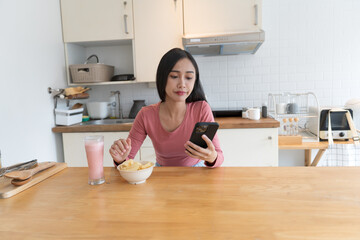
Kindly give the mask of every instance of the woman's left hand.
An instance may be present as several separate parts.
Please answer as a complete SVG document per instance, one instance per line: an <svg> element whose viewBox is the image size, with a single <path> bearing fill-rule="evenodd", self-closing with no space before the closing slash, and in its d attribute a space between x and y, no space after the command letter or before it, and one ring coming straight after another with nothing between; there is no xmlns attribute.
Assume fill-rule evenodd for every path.
<svg viewBox="0 0 360 240"><path fill-rule="evenodd" d="M196 159L200 159L210 163L212 163L216 160L217 156L217 152L215 149L215 147L210 139L204 134L203 133L202 137L205 142L206 142L207 146L207 148L203 148L189 141L186 142L185 145L184 144L186 150L185 151L189 156Z"/></svg>

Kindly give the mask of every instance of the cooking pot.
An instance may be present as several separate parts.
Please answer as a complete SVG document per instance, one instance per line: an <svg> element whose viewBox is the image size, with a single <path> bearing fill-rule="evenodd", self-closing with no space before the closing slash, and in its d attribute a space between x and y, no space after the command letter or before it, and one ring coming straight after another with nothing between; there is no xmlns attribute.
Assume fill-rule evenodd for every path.
<svg viewBox="0 0 360 240"><path fill-rule="evenodd" d="M91 119L102 119L107 118L110 114L110 107L111 103L109 102L89 102L86 104L87 106L88 113Z"/></svg>

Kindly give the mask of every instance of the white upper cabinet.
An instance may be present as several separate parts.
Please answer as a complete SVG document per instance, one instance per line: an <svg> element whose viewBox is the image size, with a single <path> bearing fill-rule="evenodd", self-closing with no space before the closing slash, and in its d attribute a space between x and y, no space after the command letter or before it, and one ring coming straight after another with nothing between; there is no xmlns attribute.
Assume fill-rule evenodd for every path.
<svg viewBox="0 0 360 240"><path fill-rule="evenodd" d="M252 32L261 29L262 22L261 16L262 9L261 4L261 0L184 0L184 35L206 35L226 33L237 32Z"/></svg>
<svg viewBox="0 0 360 240"><path fill-rule="evenodd" d="M162 56L169 50L175 47L183 48L182 43L183 28L182 11L182 0L133 0L134 16L134 56L136 64L135 75L138 82L154 82L155 80L157 67Z"/></svg>
<svg viewBox="0 0 360 240"><path fill-rule="evenodd" d="M129 39L133 39L133 21L132 0L61 0L61 10L63 29L63 34L64 42L74 42L99 41Z"/></svg>

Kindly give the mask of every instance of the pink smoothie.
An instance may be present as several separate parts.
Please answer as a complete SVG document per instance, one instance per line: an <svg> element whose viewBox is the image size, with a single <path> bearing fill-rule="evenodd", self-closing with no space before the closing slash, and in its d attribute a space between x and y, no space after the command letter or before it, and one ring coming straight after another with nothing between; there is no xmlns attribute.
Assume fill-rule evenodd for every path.
<svg viewBox="0 0 360 240"><path fill-rule="evenodd" d="M85 142L85 146L87 158L89 169L89 179L93 180L100 179L104 177L103 166L104 142L90 141Z"/></svg>

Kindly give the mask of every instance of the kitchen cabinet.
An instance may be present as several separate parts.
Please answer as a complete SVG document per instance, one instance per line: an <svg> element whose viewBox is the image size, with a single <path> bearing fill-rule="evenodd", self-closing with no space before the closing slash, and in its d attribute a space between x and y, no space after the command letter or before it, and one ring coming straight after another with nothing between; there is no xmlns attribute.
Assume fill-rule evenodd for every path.
<svg viewBox="0 0 360 240"><path fill-rule="evenodd" d="M156 0L152 1L142 0L133 0L135 37L134 40L134 55L136 66L135 74L138 82L155 82L157 67L162 56L169 50L176 47L182 48L183 23L182 16L182 0Z"/></svg>
<svg viewBox="0 0 360 240"><path fill-rule="evenodd" d="M94 54L98 56L101 63L114 66L114 75L123 74L134 74L133 41L134 36L133 29L133 15L132 0L61 0L61 9L63 38L65 46L65 56L67 76L67 81L69 86L80 85L85 85L89 86L94 85L123 84L129 82L112 82L112 81L96 83L74 83L70 75L69 66L73 64L83 64L90 55Z"/></svg>
<svg viewBox="0 0 360 240"><path fill-rule="evenodd" d="M67 76L67 81L69 86L76 86L83 85L87 86L98 85L125 84L130 82L126 81L112 81L92 83L74 83L70 74L69 66L75 64L83 64L90 55L94 54L99 57L99 62L108 65L114 66L114 75L125 74L133 74L134 70L133 47L132 40L120 40L116 41L82 42L65 43L65 56Z"/></svg>
<svg viewBox="0 0 360 240"><path fill-rule="evenodd" d="M278 128L245 128L241 129L218 129L218 135L224 156L224 162L222 166L278 166Z"/></svg>
<svg viewBox="0 0 360 240"><path fill-rule="evenodd" d="M129 133L130 132L85 132L83 133L63 133L63 139L64 159L69 167L87 167L87 161L84 142L85 136L94 135L104 135L104 166L109 167L114 166L112 158L108 151L114 141L118 140L120 138L127 138ZM135 160L151 161L155 163L156 158L155 153L152 146L151 140L146 138L143 145L137 154Z"/></svg>
<svg viewBox="0 0 360 240"><path fill-rule="evenodd" d="M61 0L62 19L63 29L63 36L65 44L66 66L69 85L95 85L122 84L138 82L155 82L157 67L162 56L170 49L176 47L182 48L183 22L182 0L157 0L153 1L135 0L131 1L117 0L108 0L104 1L96 0ZM100 62L109 65L115 66L114 75L121 74L134 74L137 81L88 83L73 83L69 71L69 65L76 64L82 64L90 54L96 54L100 58Z"/></svg>
<svg viewBox="0 0 360 240"><path fill-rule="evenodd" d="M99 41L110 40L129 39L133 39L132 0L61 0L61 10L63 33L63 38L65 43L70 42Z"/></svg>
<svg viewBox="0 0 360 240"><path fill-rule="evenodd" d="M184 0L184 35L207 35L223 33L238 32L249 32L258 31L261 29L262 21L262 11L261 0Z"/></svg>
<svg viewBox="0 0 360 240"><path fill-rule="evenodd" d="M222 166L278 166L278 132L277 128L246 128L242 129L218 129L218 135L225 159ZM66 163L71 167L83 167L87 166L86 156L84 144L84 140L85 136L94 135L104 135L104 166L113 166L113 162L108 150L116 139L128 137L129 132L125 131L126 132L94 132L72 133L63 133L63 138L64 158ZM137 160L156 162L156 156L154 148L149 137L147 137L144 141L135 158Z"/></svg>

